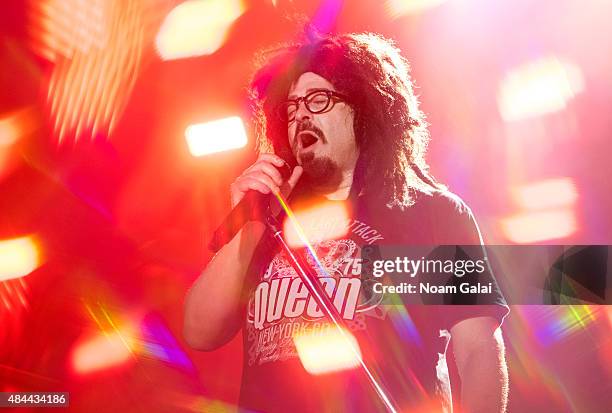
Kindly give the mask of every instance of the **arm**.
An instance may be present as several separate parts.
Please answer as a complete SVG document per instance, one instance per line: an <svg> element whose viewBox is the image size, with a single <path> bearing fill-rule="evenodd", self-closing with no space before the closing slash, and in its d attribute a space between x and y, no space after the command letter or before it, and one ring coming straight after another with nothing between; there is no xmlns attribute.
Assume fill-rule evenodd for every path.
<svg viewBox="0 0 612 413"><path fill-rule="evenodd" d="M239 329L246 304L244 297L244 284L253 253L265 230L264 224L251 222L244 226L232 240L220 250L207 266L187 294L184 311L183 335L186 342L192 347L199 350L214 350L229 341ZM282 177L276 168L285 164L282 159L272 154L262 154L255 163L244 172L232 185L232 207L238 204L249 190L256 190L265 194L279 191L282 184ZM294 170L290 178L282 187L282 192L287 195L294 187L303 170L298 166Z"/></svg>
<svg viewBox="0 0 612 413"><path fill-rule="evenodd" d="M194 349L208 351L216 349L227 342L236 334L240 327L242 314L244 309L243 287L248 265L252 257L253 252L264 231L264 226L260 223L248 223L243 228L228 244L224 246L208 265L192 286L187 295L184 310L183 336L186 342Z"/></svg>
<svg viewBox="0 0 612 413"><path fill-rule="evenodd" d="M462 410L468 413L483 412L506 412L508 389L508 374L505 359L505 350L501 330L498 326L498 322L493 317L475 317L460 321L451 328L451 340L458 369L462 384Z"/></svg>

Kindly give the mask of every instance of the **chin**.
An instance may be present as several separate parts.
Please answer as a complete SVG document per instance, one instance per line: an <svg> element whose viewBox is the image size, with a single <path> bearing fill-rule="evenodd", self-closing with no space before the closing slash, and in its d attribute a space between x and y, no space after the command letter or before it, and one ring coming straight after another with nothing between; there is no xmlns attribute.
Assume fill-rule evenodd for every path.
<svg viewBox="0 0 612 413"><path fill-rule="evenodd" d="M342 174L340 169L336 163L331 159L327 157L316 157L318 158L304 159L302 165L304 169L304 174L310 185L316 187L333 188L337 188L340 184L342 180Z"/></svg>

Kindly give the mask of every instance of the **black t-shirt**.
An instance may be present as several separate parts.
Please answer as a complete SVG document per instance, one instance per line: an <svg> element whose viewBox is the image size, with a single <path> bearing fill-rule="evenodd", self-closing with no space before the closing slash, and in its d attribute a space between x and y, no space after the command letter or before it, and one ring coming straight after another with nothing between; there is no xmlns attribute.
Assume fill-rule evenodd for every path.
<svg viewBox="0 0 612 413"><path fill-rule="evenodd" d="M345 222L347 232L344 236L315 243L314 248L321 266L313 265L319 276L327 279L324 285L356 339L363 359L399 411L450 411L451 393L445 355L450 336L450 328L460 320L478 316L492 316L501 323L508 309L492 275L488 271L480 278L492 282L493 292L478 300L480 305L455 305L391 304L367 292L366 281L352 263L360 256L362 247L376 245L481 245L481 236L471 211L455 194L435 190L430 193L418 193L413 205L403 210L377 205L360 198L351 203L351 216ZM383 406L360 366L323 374L311 374L304 366L297 353L294 337L303 334L323 335L330 324L320 314L304 285L270 236L265 236L256 250L249 271L251 282L246 292L248 303L244 328L244 362L240 408L267 412L384 411ZM325 360L324 348L315 357Z"/></svg>

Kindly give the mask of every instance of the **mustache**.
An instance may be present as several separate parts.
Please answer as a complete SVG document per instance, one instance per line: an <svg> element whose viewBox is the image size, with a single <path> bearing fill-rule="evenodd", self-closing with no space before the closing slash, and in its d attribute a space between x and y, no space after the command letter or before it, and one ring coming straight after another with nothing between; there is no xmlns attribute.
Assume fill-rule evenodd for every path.
<svg viewBox="0 0 612 413"><path fill-rule="evenodd" d="M298 123L296 129L294 136L294 141L296 141L299 134L303 132L310 132L319 138L322 142L326 143L327 141L325 135L321 129L320 129L310 121L306 119L306 121Z"/></svg>

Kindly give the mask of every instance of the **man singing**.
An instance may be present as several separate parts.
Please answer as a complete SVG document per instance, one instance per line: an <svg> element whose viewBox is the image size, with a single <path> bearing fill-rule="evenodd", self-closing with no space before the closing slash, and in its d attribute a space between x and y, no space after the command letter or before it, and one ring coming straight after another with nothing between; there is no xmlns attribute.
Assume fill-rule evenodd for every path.
<svg viewBox="0 0 612 413"><path fill-rule="evenodd" d="M424 155L429 137L424 114L420 111L407 64L391 42L375 34L346 34L316 38L271 52L252 80L251 90L258 127L260 156L231 186L232 206L238 204L248 191L289 195L291 207L318 200L347 203L351 212L343 237L323 240L312 246L322 266L313 265L341 314L359 344L365 363L372 368L397 411L423 412L452 411L452 398L464 412L505 412L508 383L500 325L508 310L490 272L483 277L495 287L475 305L390 305L373 291L355 263L365 245L481 245L481 236L470 209L429 174ZM244 363L240 408L267 412L384 411L385 407L364 379L360 367L316 375L308 371L298 356L295 344L295 334L321 331L329 324L262 222L249 222L212 260L189 292L185 303L184 336L189 345L199 350L212 350L229 341L242 328L244 339ZM449 342L453 356L452 371L458 371L458 380L450 380L445 356ZM296 165L286 181L278 170L288 162ZM293 154L294 160L287 160L286 152Z"/></svg>

